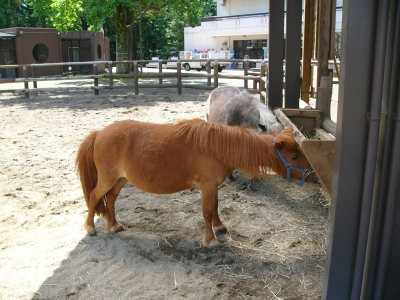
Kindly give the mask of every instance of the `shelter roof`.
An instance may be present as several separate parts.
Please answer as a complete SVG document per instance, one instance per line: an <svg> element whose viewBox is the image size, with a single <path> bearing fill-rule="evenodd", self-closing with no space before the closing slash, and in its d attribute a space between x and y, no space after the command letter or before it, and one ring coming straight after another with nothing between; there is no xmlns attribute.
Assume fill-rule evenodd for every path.
<svg viewBox="0 0 400 300"><path fill-rule="evenodd" d="M14 38L18 35L16 33L12 33L0 32L0 39L13 38Z"/></svg>

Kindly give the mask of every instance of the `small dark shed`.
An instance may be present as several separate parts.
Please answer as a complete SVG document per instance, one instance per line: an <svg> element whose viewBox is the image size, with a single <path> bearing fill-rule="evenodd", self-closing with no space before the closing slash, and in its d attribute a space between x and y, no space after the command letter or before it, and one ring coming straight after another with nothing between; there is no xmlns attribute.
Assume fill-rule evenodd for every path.
<svg viewBox="0 0 400 300"><path fill-rule="evenodd" d="M104 38L104 32L78 31L77 31L60 34L61 38L62 62L102 61L109 60L109 46L105 44L110 42L109 40ZM73 65L71 67L73 71L90 72L92 68L92 65ZM105 63L98 65L98 71L104 71L105 67ZM68 72L68 66L64 66L64 72Z"/></svg>
<svg viewBox="0 0 400 300"><path fill-rule="evenodd" d="M0 61L0 64L27 64L52 63L61 62L61 55L60 38L57 29L43 28L16 27L10 28L0 29L1 38L0 39L0 51L6 54ZM36 76L57 75L62 75L62 68L59 66L36 68ZM22 68L17 68L17 74L12 70L7 71L3 69L1 72L4 72L3 77L23 77Z"/></svg>

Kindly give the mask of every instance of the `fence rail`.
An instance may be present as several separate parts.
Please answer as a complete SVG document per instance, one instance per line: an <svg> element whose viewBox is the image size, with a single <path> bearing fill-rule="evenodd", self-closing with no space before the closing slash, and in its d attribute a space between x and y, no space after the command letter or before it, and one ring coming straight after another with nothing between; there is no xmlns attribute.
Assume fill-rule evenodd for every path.
<svg viewBox="0 0 400 300"><path fill-rule="evenodd" d="M15 78L8 78L0 79L0 84L4 83L19 82L25 85L19 89L0 89L0 93L24 93L28 99L31 92L37 92L90 89L94 90L95 95L99 95L99 91L107 89L111 90L114 89L133 88L137 96L141 88L176 88L179 95L182 95L182 88L215 89L218 85L219 78L230 79L240 79L244 80L244 88L249 90L248 83L249 80L253 81L253 85L252 92L259 93L265 103L266 101L267 78L266 76L266 61L261 61L260 71L256 72L251 72L249 65L252 60L244 59L219 59L217 60L199 60L206 62L206 73L182 73L182 65L187 62L191 62L194 60L163 60L109 61L81 62L55 63L30 64L20 65L0 65L0 69L11 69L22 68L23 77ZM36 77L35 75L37 68L56 66L72 66L74 65L92 65L93 70L93 74L88 75L70 76L56 76ZM38 88L38 82L45 81L74 80L82 80L85 79L93 79L93 86L80 86L48 88ZM243 75L224 75L218 73L218 63L227 62L234 63L239 62L243 63ZM119 64L130 64L133 68L133 72L128 74L121 74L113 73L113 67ZM159 73L149 72L141 72L143 64L158 62L159 68ZM182 78L207 78L207 84L182 84ZM176 62L176 72L170 73L163 72L163 63L168 62ZM133 81L133 85L125 86L114 85L114 79L121 79L130 77ZM150 79L159 79L159 84L149 84L139 83L139 79ZM98 66L102 64L108 66L108 72L102 74L98 74ZM165 78L176 78L176 84L167 84L162 80ZM99 85L99 79L108 78L108 85ZM29 82L33 82L33 88L29 88ZM28 74L32 74L31 78Z"/></svg>

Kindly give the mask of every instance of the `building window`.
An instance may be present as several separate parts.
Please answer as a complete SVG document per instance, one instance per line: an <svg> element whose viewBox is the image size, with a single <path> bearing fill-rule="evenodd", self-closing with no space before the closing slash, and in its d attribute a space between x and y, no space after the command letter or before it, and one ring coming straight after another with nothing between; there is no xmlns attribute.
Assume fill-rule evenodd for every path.
<svg viewBox="0 0 400 300"><path fill-rule="evenodd" d="M267 43L267 39L262 39L264 40L234 40L234 58L237 59L241 59L245 58L246 54L249 59L256 59L260 60L267 59L268 57ZM255 62L251 62L251 67L255 67L256 63Z"/></svg>
<svg viewBox="0 0 400 300"><path fill-rule="evenodd" d="M34 58L38 63L42 63L44 62L48 59L49 51L46 45L40 43L35 45L32 52Z"/></svg>

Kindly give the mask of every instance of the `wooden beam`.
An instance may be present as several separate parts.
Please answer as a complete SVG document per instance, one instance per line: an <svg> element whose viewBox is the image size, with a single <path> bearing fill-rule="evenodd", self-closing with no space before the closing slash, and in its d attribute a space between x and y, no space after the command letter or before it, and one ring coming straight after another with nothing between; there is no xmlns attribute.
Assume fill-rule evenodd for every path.
<svg viewBox="0 0 400 300"><path fill-rule="evenodd" d="M309 103L310 91L312 75L311 61L313 48L314 26L315 0L305 0L304 18L303 33L303 41L302 64L302 74L301 95L301 99L307 103Z"/></svg>
<svg viewBox="0 0 400 300"><path fill-rule="evenodd" d="M285 108L299 108L300 90L301 85L300 80L301 74L300 70L301 66L301 54L302 40L301 36L302 10L302 2L298 0L286 0L286 38L285 57L286 61L285 74Z"/></svg>
<svg viewBox="0 0 400 300"><path fill-rule="evenodd" d="M267 89L269 106L273 108L283 106L283 93L282 89L283 83L283 68L284 46L284 1L280 0L270 0L270 4L269 27L270 29L268 45L269 49L268 72L268 91Z"/></svg>

